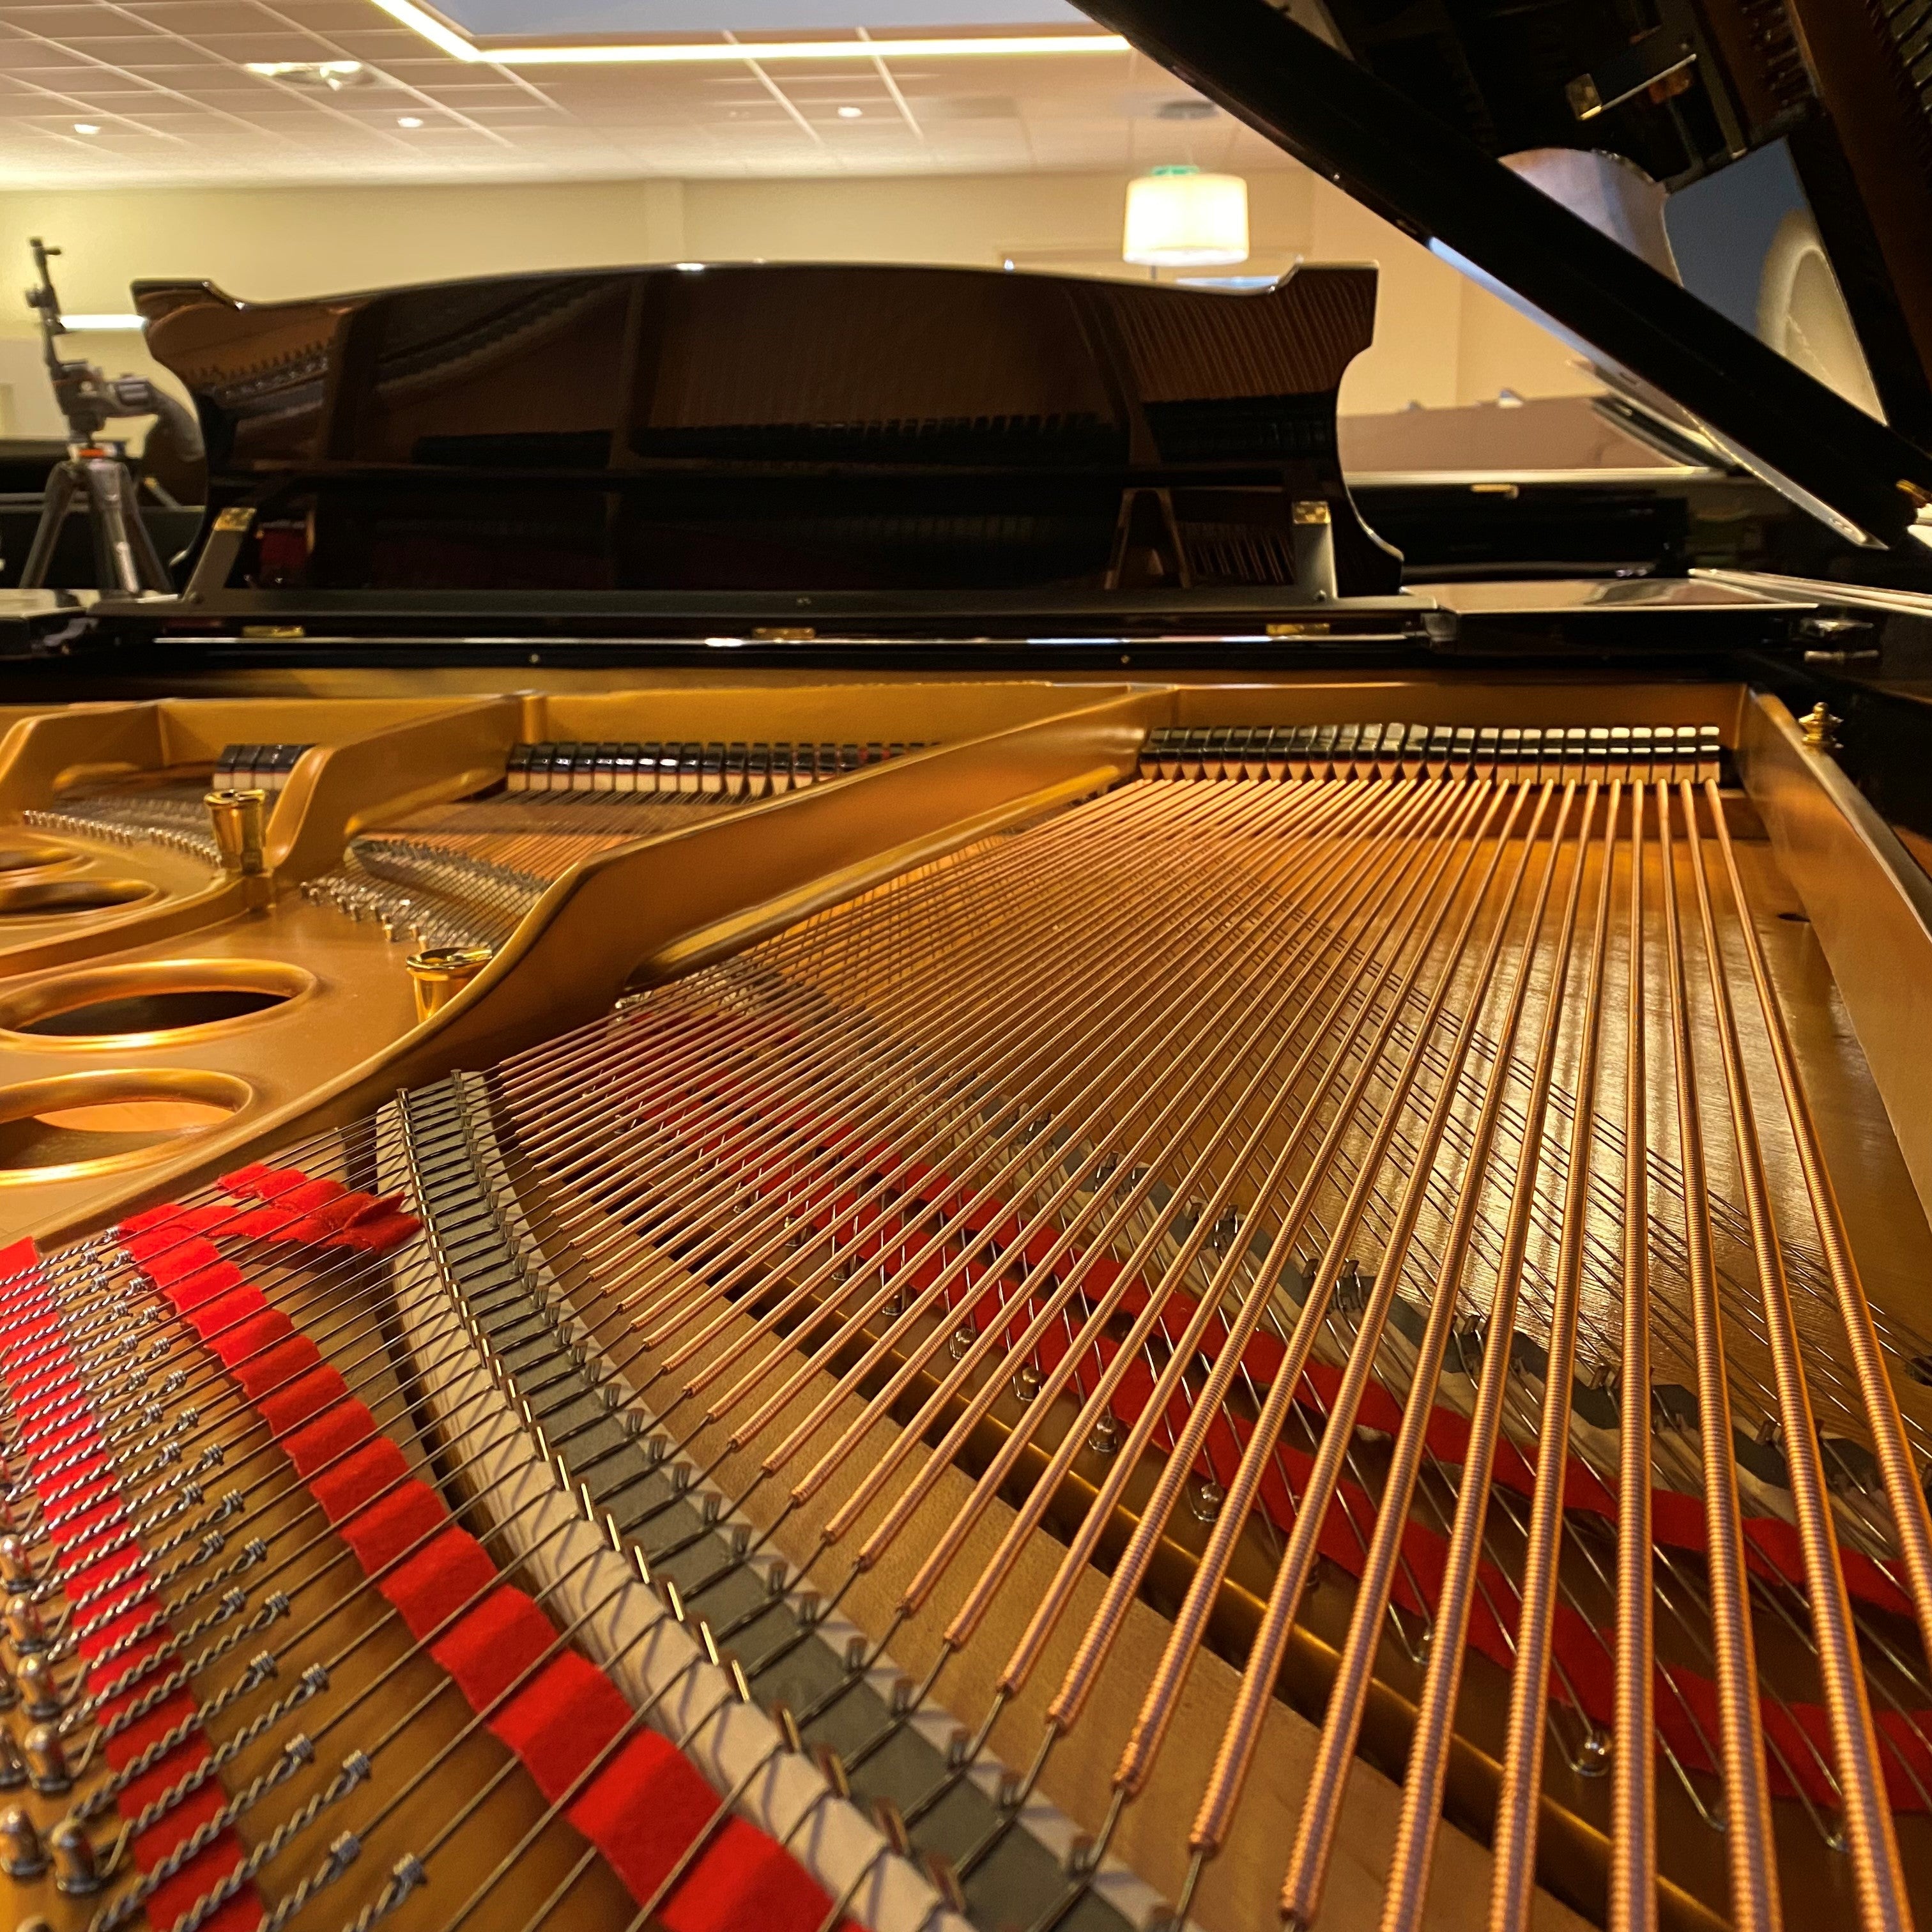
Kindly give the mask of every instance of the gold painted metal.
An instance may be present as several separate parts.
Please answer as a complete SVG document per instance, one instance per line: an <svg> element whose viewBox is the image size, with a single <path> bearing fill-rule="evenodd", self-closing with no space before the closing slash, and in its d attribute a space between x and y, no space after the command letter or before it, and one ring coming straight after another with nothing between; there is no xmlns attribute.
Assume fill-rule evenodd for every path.
<svg viewBox="0 0 1932 1932"><path fill-rule="evenodd" d="M1821 699L1800 721L1806 746L1821 752L1831 752L1838 749L1837 729L1844 721L1831 713L1826 704Z"/></svg>
<svg viewBox="0 0 1932 1932"><path fill-rule="evenodd" d="M1040 1789L1220 1928L1268 1922L1292 1846L1307 1866L1289 1903L1354 1931L1780 1923L1780 1840L1808 1827L1795 1801L1771 1796L1744 1525L1730 1429L1741 1375L1764 1384L1792 1464L1804 1583L1832 1766L1846 1795L1848 1886L1832 1910L1868 1928L1908 1921L1922 1819L1894 1828L1813 1410L1826 1386L1861 1404L1922 1641L1932 1648L1932 1537L1914 1463L1923 1392L1900 1384L1888 1325L1921 1281L1932 1240L1903 1180L1932 1155L1922 1125L1932 924L1830 762L1782 709L1736 688L1300 679L1028 693L1031 713L847 780L597 854L557 878L496 955L404 959L379 933L287 894L245 921L231 895L196 953L45 970L0 986L0 1121L106 1122L106 1108L207 1106L246 1116L195 1137L55 1172L22 1221L50 1235L94 1227L239 1161L364 1118L398 1086L518 1054L499 1072L526 1163L574 1163L548 1200L531 1203L568 1292L602 1318L624 1301L654 1396L734 1494L798 1460L749 1513L775 1546L835 1582L855 1558L840 1604L914 1671L939 1670L952 1708ZM764 1263L707 1146L606 1160L584 1069L617 1070L619 1030L574 1048L537 1043L691 973L1044 835L1033 884L1063 898L1003 963L998 892L962 902L976 916L878 928L905 979L851 972L875 996L842 1007L799 994L782 1017L826 1042L824 1070L775 1047L783 1102L729 1124L772 1144L814 1095L859 1077L866 1024L925 1028L939 1065L1005 1077L1064 1054L1058 1086L1042 1076L1040 1118L1112 1094L1162 1012L1212 1018L1195 956L1108 903L1174 827L1205 826L1286 902L1335 919L1332 956L1290 955L1273 977L1243 950L1251 908L1216 932L1232 971L1253 973L1308 1039L1226 1068L1202 1052L1161 1075L1146 1118L1188 1123L1200 1215L1152 1205L1148 1174L1067 1209L1076 1231L1140 1214L1134 1263L1168 1270L1144 1307L1111 1304L1021 1244L1013 1266L1071 1323L1135 1313L1138 1348L1189 1281L1196 1313L1161 1331L1158 1401L1095 1450L1104 1396L1061 1438L1043 1421L1075 1357L1016 1392L997 1322L974 1340L937 1300L965 1252L935 1250L940 1280L889 1292L913 1258L772 1238ZM1442 1318L1420 1346L1442 1374L1466 1268L1509 1331L1531 1262L1552 1286L1548 1381L1526 1397L1506 1348L1454 1384L1471 1428L1461 1474L1445 1472L1424 1436L1428 1388L1376 1473L1390 1466L1450 1535L1434 1652L1392 1679L1386 1604L1324 1585L1313 1552L1323 1507L1361 1451L1352 1407L1388 1365L1354 1339L1381 1334L1393 1304L1375 1273L1376 1244L1429 1245ZM1456 800L1382 775L1324 785L1121 786L1151 724L1399 718L1720 720L1772 844L1712 781L1537 776L1498 810L1480 778ZM1652 1756L1664 1573L1649 1534L1652 1472L1674 1452L1651 1409L1652 1367L1694 1360L1702 1440L1674 1446L1702 1480L1721 1780L1700 1774L1712 1833L1696 1895L1657 1880L1682 1856L1688 1780ZM267 829L310 878L408 794L389 774L405 742L440 759L430 790L488 770L488 745L535 736L637 736L635 692L543 692L400 718L352 740L316 736L296 810ZM1545 1670L1554 1619L1575 1606L1571 1372L1608 1318L1622 1439L1593 1449L1622 1492L1601 1533L1616 1718L1605 1794L1593 1812L1550 1748L1562 1687ZM1244 1390L1210 1303L1256 1279L1237 1247L1208 1250L1250 1156L1310 1216L1290 1160L1344 1079L1354 1100L1389 1095L1389 1129L1322 1113L1322 1156L1347 1200L1316 1225L1308 1307L1274 1387ZM1512 1557L1529 1661L1483 1741L1464 1730L1462 1630L1508 1500L1490 1476L1507 1444L1534 1469ZM152 1063L80 1076L46 1070L101 1043L20 1033L121 989L301 988L270 1012L119 1038ZM1308 1366L1340 1372L1287 1550L1268 1546L1244 1513ZM666 735L777 736L783 686L654 692ZM1254 1429L1218 1473L1216 1519L1180 1509L1220 1398ZM1829 980L1795 977L1812 931L1872 1064L1870 1076L1830 1015ZM1786 1280L1796 1246L1816 1239L1837 1334ZM1016 1193L1070 1199L1057 1163L1000 1151ZM1898 1252L1870 1304L1852 1240L1876 1221ZM1376 1286L1330 1324L1326 1300L1359 1246ZM686 1274L688 1244L639 1238L639 1203L708 1246ZM935 684L925 701L965 715L998 701L973 681ZM850 719L868 687L824 684L798 702ZM1394 1588L1405 1560L1394 1527L1375 1539L1370 1577ZM1179 1403L1178 1448L1163 1466L1151 1419ZM1722 1301L1718 1262L1750 1264L1746 1301ZM1653 1280L1654 1208L1682 1241ZM1682 1197L1653 1198L1655 1154L1684 1172ZM1772 922L1787 902L1774 852L1814 925ZM1231 1111L1252 1142L1238 1162L1215 1138ZM703 1031L662 1080L704 1066ZM1712 1203L1741 1188L1738 1224L1720 1229ZM110 739L187 728L108 720Z"/></svg>
<svg viewBox="0 0 1932 1932"><path fill-rule="evenodd" d="M52 1038L23 1031L34 1023L104 1004L212 992L254 994L272 997L278 1013L316 994L318 982L314 974L292 962L243 958L189 958L114 964L0 987L0 1044L44 1052L56 1040L61 1050L124 1052L232 1036L257 1024L266 1013L253 1013L182 1025L105 1033L64 1032Z"/></svg>
<svg viewBox="0 0 1932 1932"><path fill-rule="evenodd" d="M85 862L84 855L52 841L23 838L0 842L0 881L10 885L35 880L74 868Z"/></svg>
<svg viewBox="0 0 1932 1932"><path fill-rule="evenodd" d="M1932 880L1913 862L1898 838L1831 758L1806 744L1800 724L1776 697L1752 693L1744 706L1736 756L1740 778L1765 826L1778 868L1798 896L1856 1034L1922 1207L1932 1211Z"/></svg>
<svg viewBox="0 0 1932 1932"><path fill-rule="evenodd" d="M166 1136L153 1144L90 1158L37 1166L0 1165L0 1186L89 1178L151 1164L170 1153L175 1142L200 1136L248 1107L254 1095L250 1083L234 1075L179 1069L118 1069L74 1074L0 1087L0 1126L125 1107L163 1108L144 1120L134 1114L86 1122L107 1130L117 1126L154 1127Z"/></svg>
<svg viewBox="0 0 1932 1932"><path fill-rule="evenodd" d="M156 889L148 882L138 879L92 877L0 884L0 920L38 919L70 919L85 914L120 911L153 897Z"/></svg>
<svg viewBox="0 0 1932 1932"><path fill-rule="evenodd" d="M412 955L405 963L412 985L416 1016L419 1021L427 1021L458 995L490 962L494 950L486 946L432 948Z"/></svg>
<svg viewBox="0 0 1932 1932"><path fill-rule="evenodd" d="M253 788L210 791L205 798L223 868L227 873L244 878L258 877L266 871L265 843L266 809L268 795L265 790Z"/></svg>

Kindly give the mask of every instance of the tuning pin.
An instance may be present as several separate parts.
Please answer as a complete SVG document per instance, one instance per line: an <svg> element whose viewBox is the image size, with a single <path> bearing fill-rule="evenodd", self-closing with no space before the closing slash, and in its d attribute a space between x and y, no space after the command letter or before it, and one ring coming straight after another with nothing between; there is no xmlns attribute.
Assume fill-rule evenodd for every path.
<svg viewBox="0 0 1932 1932"><path fill-rule="evenodd" d="M36 1724L26 1734L21 1745L34 1789L50 1796L69 1790L72 1781L64 1743L59 1732L50 1724Z"/></svg>
<svg viewBox="0 0 1932 1932"><path fill-rule="evenodd" d="M0 1815L0 1871L16 1881L37 1876L46 1870L46 1852L33 1819L24 1808L16 1804Z"/></svg>
<svg viewBox="0 0 1932 1932"><path fill-rule="evenodd" d="M47 1846L51 1856L57 1890L68 1896L86 1896L99 1890L105 1881L94 1841L84 1826L71 1816L57 1824L48 1834Z"/></svg>
<svg viewBox="0 0 1932 1932"><path fill-rule="evenodd" d="M26 1781L26 1768L11 1730L0 1725L0 1790L16 1790Z"/></svg>
<svg viewBox="0 0 1932 1932"><path fill-rule="evenodd" d="M7 1635L16 1652L22 1654L46 1648L48 1640L38 1608L29 1598L17 1597L9 1602L0 1621L3 1622Z"/></svg>
<svg viewBox="0 0 1932 1932"><path fill-rule="evenodd" d="M0 1712L13 1709L18 1701L16 1688L12 1672L4 1658L0 1658Z"/></svg>
<svg viewBox="0 0 1932 1932"><path fill-rule="evenodd" d="M16 1534L0 1534L0 1582L10 1592L22 1592L32 1587L35 1580L25 1542Z"/></svg>
<svg viewBox="0 0 1932 1932"><path fill-rule="evenodd" d="M28 1718L41 1720L58 1716L63 1708L64 1700L52 1663L46 1652L29 1653L20 1659L16 1673L18 1691Z"/></svg>

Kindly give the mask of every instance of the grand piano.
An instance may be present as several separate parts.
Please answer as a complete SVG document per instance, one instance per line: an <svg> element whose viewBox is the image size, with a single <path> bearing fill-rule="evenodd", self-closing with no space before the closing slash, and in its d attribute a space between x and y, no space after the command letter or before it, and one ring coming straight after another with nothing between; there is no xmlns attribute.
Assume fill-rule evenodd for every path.
<svg viewBox="0 0 1932 1932"><path fill-rule="evenodd" d="M1907 150L1878 170L1845 89L1876 73L1902 116L1918 28L1894 9L1876 40L1811 6L1664 10L1331 8L1317 20L1250 0L1091 0L1097 19L1570 338L1602 376L1592 418L1665 459L1643 475L1348 466L1336 392L1375 330L1375 270L1314 264L1252 292L919 267L714 265L530 276L256 305L198 282L137 287L151 347L195 398L209 452L206 508L167 593L20 592L0 611L0 1866L22 1923L58 1928L922 1928L1904 1927L1932 1912L1932 880L1923 657L1932 634L1932 490ZM1694 292L1699 272L1657 249L1658 210L1769 157L1798 182L1863 371L1793 360Z"/></svg>

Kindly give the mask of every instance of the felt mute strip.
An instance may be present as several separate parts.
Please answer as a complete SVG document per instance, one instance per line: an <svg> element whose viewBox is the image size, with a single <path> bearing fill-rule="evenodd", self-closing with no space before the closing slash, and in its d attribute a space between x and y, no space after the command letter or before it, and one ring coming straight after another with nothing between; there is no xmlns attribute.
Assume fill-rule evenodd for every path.
<svg viewBox="0 0 1932 1932"><path fill-rule="evenodd" d="M80 1567L69 1573L70 1597L106 1584L103 1608L125 1607L82 1639L76 1648L90 1670L110 1649L116 1674L159 1652L169 1640L166 1628L155 1629L120 1648L146 1618L148 1580L144 1568L118 1555L88 1565L86 1555L127 1520L119 1485L103 1454L60 1479L82 1486L50 1530L50 1540L61 1557ZM17 1403L30 1388L34 1406L40 1408L83 1396L53 1304L41 1298L0 1328L0 1375ZM144 1907L150 1926L164 1932L239 1865L243 1847L232 1831L223 1830L152 1890ZM227 1796L218 1780L210 1779L132 1842L132 1857L142 1873L151 1874L220 1813ZM210 1758L210 1743L200 1728L190 1727L176 1746L121 1788L115 1803L123 1820L135 1820L146 1807ZM196 1698L182 1688L109 1738L103 1752L110 1770L120 1773L195 1714ZM98 1424L88 1414L74 1430L28 1456L23 1474L26 1487L52 1462L99 1445ZM204 1922L202 1932L249 1932L260 1918L260 1899L245 1886ZM31 1244L22 1244L0 1256L0 1276L29 1275L35 1262ZM140 1694L134 1688L105 1702L98 1713L104 1725ZM34 1357L30 1384L15 1386L11 1367L31 1352Z"/></svg>
<svg viewBox="0 0 1932 1932"><path fill-rule="evenodd" d="M651 1898L712 1820L719 1798L697 1768L658 1732L644 1730L612 1751L634 1716L628 1702L603 1674L574 1650L558 1648L556 1626L528 1594L500 1581L488 1552L453 1520L433 1489L410 1475L401 1454L335 1370L298 1334L265 1355L261 1324L237 1322L252 1298L266 1322L277 1320L253 1288L211 1294L206 1282L226 1264L206 1262L192 1240L178 1243L161 1291L224 1358L334 1528L418 1640L436 1635L430 1652L550 1802L568 1798L563 1815L599 1850L640 1901ZM754 1924L780 1932L814 1932L830 1902L796 1859L746 1820L734 1817L711 1835L657 1916L674 1932L723 1932ZM326 1246L360 1229L379 1231L386 1250L414 1232L417 1224L394 1204L292 1170L254 1167L224 1177L224 1185L276 1221L232 1220L227 1230ZM126 1234L132 1252L155 1256L182 1216L156 1211Z"/></svg>

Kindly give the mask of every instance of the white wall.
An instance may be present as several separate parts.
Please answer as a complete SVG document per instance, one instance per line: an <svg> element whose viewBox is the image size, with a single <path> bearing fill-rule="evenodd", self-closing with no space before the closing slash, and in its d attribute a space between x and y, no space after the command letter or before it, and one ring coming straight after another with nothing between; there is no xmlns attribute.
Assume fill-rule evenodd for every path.
<svg viewBox="0 0 1932 1932"><path fill-rule="evenodd" d="M1117 256L1126 178L1096 173L842 180L669 181L419 187L0 192L0 290L25 284L33 234L63 248L56 277L64 307L75 312L124 310L132 280L208 278L242 298L264 301L485 273L691 259L897 260L1126 274ZM1384 274L1376 346L1357 362L1342 392L1344 411L1360 412L1483 400L1506 385L1526 397L1588 388L1562 346L1306 170L1292 165L1251 177L1252 272L1278 272L1297 259L1378 261ZM23 306L0 309L0 405L10 386L14 410L0 433L47 434L57 428L24 345L32 322ZM75 350L117 371L150 367L131 336L76 338Z"/></svg>

